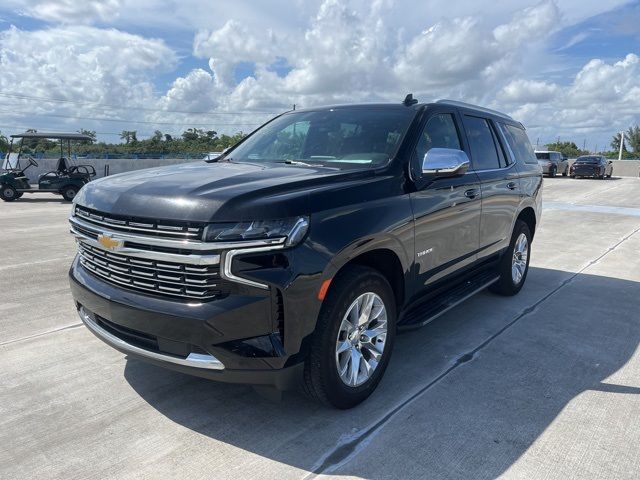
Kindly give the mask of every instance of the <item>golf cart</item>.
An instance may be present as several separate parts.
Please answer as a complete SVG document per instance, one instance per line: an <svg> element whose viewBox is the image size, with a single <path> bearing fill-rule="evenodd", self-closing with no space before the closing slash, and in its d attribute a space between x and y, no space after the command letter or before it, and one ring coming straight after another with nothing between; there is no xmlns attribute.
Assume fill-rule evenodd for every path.
<svg viewBox="0 0 640 480"><path fill-rule="evenodd" d="M74 133L48 133L26 132L21 134L11 135L9 150L3 164L3 171L0 175L0 198L5 201L13 201L19 198L25 193L39 193L44 192L61 194L66 201L72 201L78 191L96 175L95 168L90 165L74 165L70 164L71 154L71 141L92 140L91 136ZM32 139L59 140L60 148L60 155L56 169L40 175L37 186L32 186L24 173L31 166L38 167L38 163L30 154L22 152L25 141ZM15 139L20 139L19 147L17 152L12 152L13 144ZM66 141L67 156L64 155L64 145Z"/></svg>

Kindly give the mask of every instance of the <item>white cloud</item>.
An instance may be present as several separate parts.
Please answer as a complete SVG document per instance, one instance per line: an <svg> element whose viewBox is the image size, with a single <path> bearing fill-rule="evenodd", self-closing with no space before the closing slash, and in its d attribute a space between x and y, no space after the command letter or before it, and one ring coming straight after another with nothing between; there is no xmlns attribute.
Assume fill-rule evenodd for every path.
<svg viewBox="0 0 640 480"><path fill-rule="evenodd" d="M162 40L149 39L112 29L102 29L86 26L68 26L34 31L26 31L13 27L0 33L0 92L5 93L67 100L71 102L90 102L134 106L144 106L154 99L154 87L149 75L152 72L170 71L175 67L176 55ZM39 118L38 114L52 113L65 116L120 117L132 118L132 113L125 110L112 111L103 108L99 111L80 104L58 102L51 103L2 97L3 125L8 122L25 124L18 118L25 115L38 120L38 125L47 119ZM50 118L49 123L60 123Z"/></svg>
<svg viewBox="0 0 640 480"><path fill-rule="evenodd" d="M580 62L560 55L553 34L579 21L619 6L624 0L599 1L593 0L515 0L508 2L376 0L272 0L265 2L174 0L113 0L80 2L45 0L6 0L14 10L58 26L31 31L13 28L0 32L0 89L58 98L131 105L131 111L103 110L104 114L145 121L177 124L113 126L149 132L156 128L174 132L192 122L212 122L212 128L228 132L251 127L223 123L261 122L269 116L258 115L208 117L171 112L155 112L136 108L189 111L279 111L295 103L301 106L357 101L400 101L410 90L422 101L445 97L475 102L509 112L529 126L533 136L549 137L577 134L608 136L608 132L638 121L640 89L637 55L616 51L615 58ZM182 47L193 39L191 54L202 62L198 67L179 75L172 73L181 60L164 41L131 34L141 27L163 32ZM19 103L35 112L83 112L83 106ZM254 66L252 75L237 82L234 73L240 62ZM88 23L122 27L116 30L77 25ZM277 75L272 65L285 62L288 68ZM579 32L569 39L569 44L583 40ZM100 114L86 109L86 116Z"/></svg>
<svg viewBox="0 0 640 480"><path fill-rule="evenodd" d="M19 2L8 1L11 3L15 3L18 10L25 15L42 20L50 22L70 24L87 24L96 21L105 21L114 20L119 14L124 0L30 0Z"/></svg>
<svg viewBox="0 0 640 480"><path fill-rule="evenodd" d="M533 80L518 79L512 81L503 88L497 97L499 101L503 101L509 103L543 103L553 99L559 88L556 84Z"/></svg>

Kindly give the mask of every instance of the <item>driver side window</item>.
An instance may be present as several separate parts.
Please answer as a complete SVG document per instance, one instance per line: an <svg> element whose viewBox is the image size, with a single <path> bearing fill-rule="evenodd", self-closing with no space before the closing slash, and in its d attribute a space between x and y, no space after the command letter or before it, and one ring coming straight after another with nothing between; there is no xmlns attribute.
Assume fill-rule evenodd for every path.
<svg viewBox="0 0 640 480"><path fill-rule="evenodd" d="M448 113L441 113L433 116L428 120L419 138L416 148L416 155L418 163L421 165L425 154L432 148L448 148L462 150L453 115Z"/></svg>

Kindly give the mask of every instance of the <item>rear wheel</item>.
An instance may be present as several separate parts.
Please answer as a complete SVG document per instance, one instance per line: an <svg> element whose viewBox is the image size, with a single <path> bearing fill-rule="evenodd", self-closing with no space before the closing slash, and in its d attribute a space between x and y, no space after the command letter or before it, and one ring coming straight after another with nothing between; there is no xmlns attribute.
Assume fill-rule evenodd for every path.
<svg viewBox="0 0 640 480"><path fill-rule="evenodd" d="M18 193L15 189L15 188L9 185L3 185L1 186L0 187L0 198L5 201L10 202L15 200L19 198Z"/></svg>
<svg viewBox="0 0 640 480"><path fill-rule="evenodd" d="M396 308L394 294L387 280L376 270L359 266L352 266L335 278L321 310L304 371L304 389L309 396L325 404L342 409L351 408L362 402L375 390L383 375L390 358L395 336Z"/></svg>
<svg viewBox="0 0 640 480"><path fill-rule="evenodd" d="M499 272L500 276L499 280L490 287L490 290L498 294L508 296L517 294L521 289L525 282L528 271L530 254L531 234L528 225L523 221L517 220L515 225L510 244L499 264Z"/></svg>
<svg viewBox="0 0 640 480"><path fill-rule="evenodd" d="M63 197L66 201L72 201L75 197L78 191L78 188L74 186L68 186L63 188L61 192Z"/></svg>

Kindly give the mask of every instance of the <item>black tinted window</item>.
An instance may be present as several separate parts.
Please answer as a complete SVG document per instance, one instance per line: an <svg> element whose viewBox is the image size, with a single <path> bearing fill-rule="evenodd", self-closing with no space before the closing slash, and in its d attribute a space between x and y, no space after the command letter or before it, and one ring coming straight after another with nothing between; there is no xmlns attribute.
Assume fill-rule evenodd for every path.
<svg viewBox="0 0 640 480"><path fill-rule="evenodd" d="M416 147L417 158L421 162L428 150L432 148L442 148L461 149L461 147L453 115L449 114L437 114L430 118L427 122Z"/></svg>
<svg viewBox="0 0 640 480"><path fill-rule="evenodd" d="M535 154L538 160L549 160L550 158L550 154L547 152L536 152Z"/></svg>
<svg viewBox="0 0 640 480"><path fill-rule="evenodd" d="M500 164L497 147L495 143L491 128L487 120L479 117L466 116L465 121L466 129L471 151L473 166L474 170L482 170L500 168Z"/></svg>
<svg viewBox="0 0 640 480"><path fill-rule="evenodd" d="M537 160L536 156L524 129L516 126L500 123L499 126L504 135L513 154L519 159L525 162L525 163L536 164Z"/></svg>

